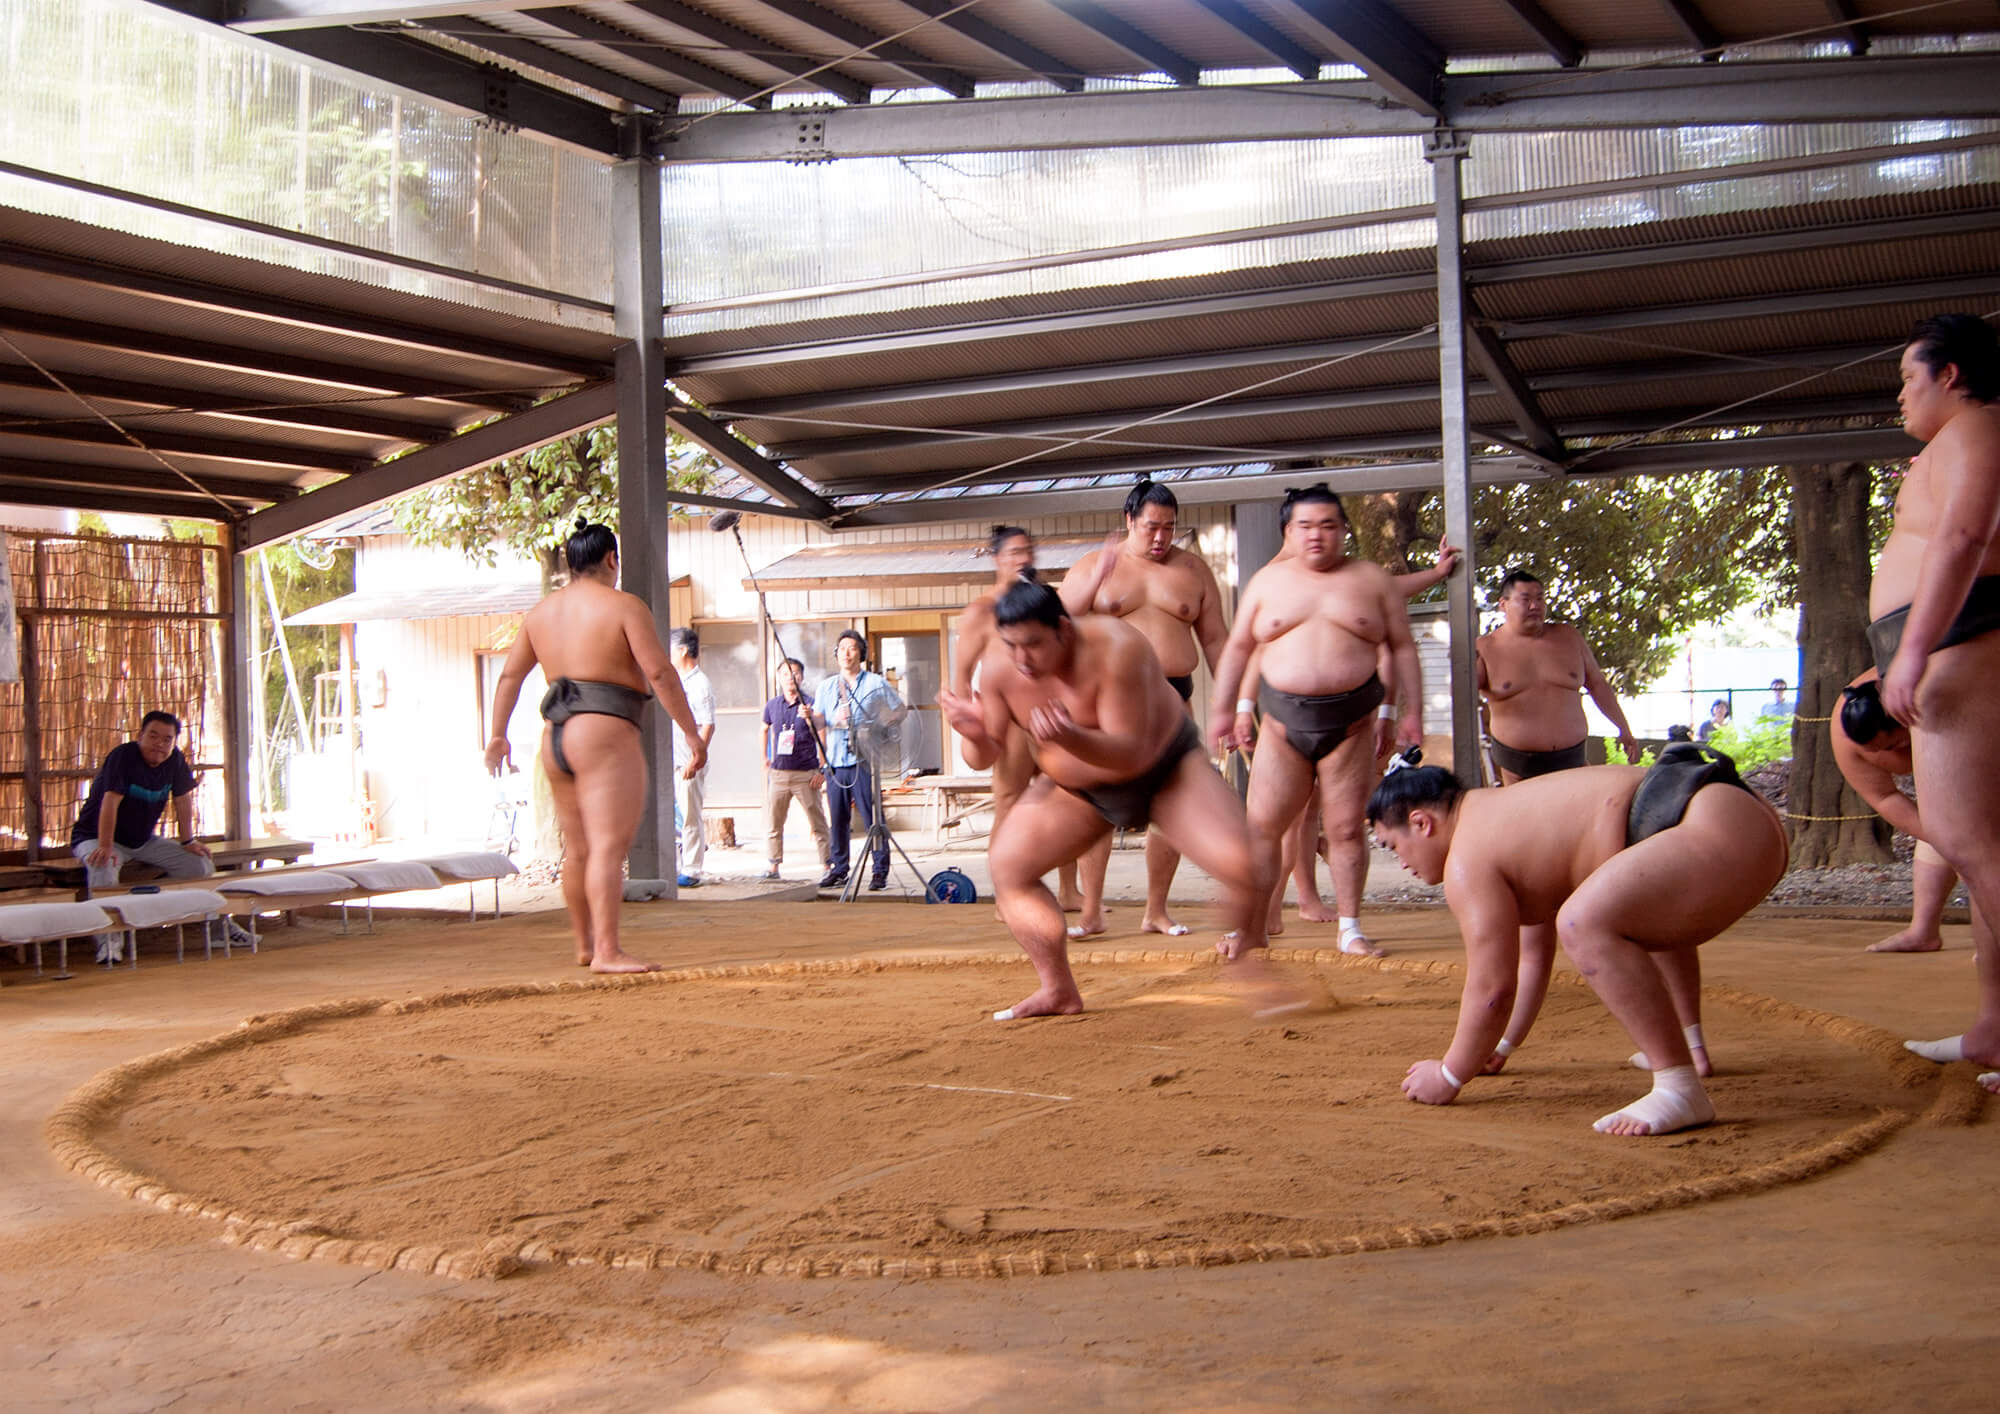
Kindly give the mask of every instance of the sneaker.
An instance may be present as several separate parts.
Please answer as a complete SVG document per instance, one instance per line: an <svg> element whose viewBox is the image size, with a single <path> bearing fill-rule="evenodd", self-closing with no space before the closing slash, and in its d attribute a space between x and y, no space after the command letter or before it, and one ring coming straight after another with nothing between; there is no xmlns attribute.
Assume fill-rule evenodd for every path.
<svg viewBox="0 0 2000 1414"><path fill-rule="evenodd" d="M225 930L229 944L249 946L255 942L253 935L232 918L225 920Z"/></svg>
<svg viewBox="0 0 2000 1414"><path fill-rule="evenodd" d="M699 876L684 874L679 874L675 880L679 888L695 888L700 886L702 881Z"/></svg>
<svg viewBox="0 0 2000 1414"><path fill-rule="evenodd" d="M777 880L781 878L781 872L779 862L771 862L764 876L765 880Z"/></svg>
<svg viewBox="0 0 2000 1414"><path fill-rule="evenodd" d="M847 871L834 869L830 867L818 882L818 887L822 889L838 888L845 884L848 876Z"/></svg>
<svg viewBox="0 0 2000 1414"><path fill-rule="evenodd" d="M886 876L876 876L871 878L868 887L870 891L882 891L886 889L887 885L887 880Z"/></svg>
<svg viewBox="0 0 2000 1414"><path fill-rule="evenodd" d="M95 936L96 950L96 963L107 966L115 966L123 962L124 935L120 934L99 934Z"/></svg>

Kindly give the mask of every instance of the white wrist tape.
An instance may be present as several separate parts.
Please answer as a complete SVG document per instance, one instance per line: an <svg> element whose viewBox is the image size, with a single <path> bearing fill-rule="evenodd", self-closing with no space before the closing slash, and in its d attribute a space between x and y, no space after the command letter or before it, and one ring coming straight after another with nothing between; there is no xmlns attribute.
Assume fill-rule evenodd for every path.
<svg viewBox="0 0 2000 1414"><path fill-rule="evenodd" d="M1237 714L1254 713L1257 704L1253 698L1238 698L1236 705Z"/></svg>
<svg viewBox="0 0 2000 1414"><path fill-rule="evenodd" d="M1394 703L1385 702L1378 710L1378 716L1383 719L1394 720L1398 718L1398 709Z"/></svg>
<svg viewBox="0 0 2000 1414"><path fill-rule="evenodd" d="M1455 1090L1463 1090L1464 1084L1450 1069L1445 1061L1439 1060L1440 1074L1452 1085Z"/></svg>

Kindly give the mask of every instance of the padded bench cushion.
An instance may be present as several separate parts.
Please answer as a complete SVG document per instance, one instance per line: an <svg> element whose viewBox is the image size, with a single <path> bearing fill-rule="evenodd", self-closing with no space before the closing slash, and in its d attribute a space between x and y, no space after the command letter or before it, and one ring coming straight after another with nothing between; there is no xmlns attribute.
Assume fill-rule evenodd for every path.
<svg viewBox="0 0 2000 1414"><path fill-rule="evenodd" d="M163 927L192 922L227 913L231 905L219 892L203 889L182 889L150 894L125 894L102 899L100 903L126 926L137 928Z"/></svg>
<svg viewBox="0 0 2000 1414"><path fill-rule="evenodd" d="M494 852L472 852L424 857L420 861L445 878L460 881L495 879L519 873L518 868L506 855Z"/></svg>
<svg viewBox="0 0 2000 1414"><path fill-rule="evenodd" d="M311 870L300 872L248 872L218 877L214 886L219 893L275 898L313 896L362 892L346 874L329 870Z"/></svg>
<svg viewBox="0 0 2000 1414"><path fill-rule="evenodd" d="M0 906L0 943L28 943L114 930L117 926L98 903L69 901Z"/></svg>
<svg viewBox="0 0 2000 1414"><path fill-rule="evenodd" d="M372 893L386 893L438 889L444 885L433 869L423 862L389 860L342 865L336 872L351 880L362 889Z"/></svg>

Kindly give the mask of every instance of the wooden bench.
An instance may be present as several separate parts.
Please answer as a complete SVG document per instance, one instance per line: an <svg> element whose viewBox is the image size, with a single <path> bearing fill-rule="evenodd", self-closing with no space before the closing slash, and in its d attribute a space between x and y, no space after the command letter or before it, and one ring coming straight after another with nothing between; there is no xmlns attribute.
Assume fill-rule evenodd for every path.
<svg viewBox="0 0 2000 1414"><path fill-rule="evenodd" d="M217 874L274 863L291 865L314 849L310 843L275 836L247 840L206 840ZM84 860L66 856L39 861L34 867L42 871L46 881L82 890L87 888L87 867ZM121 874L121 882L144 882L163 877L158 871L142 864L128 864Z"/></svg>
<svg viewBox="0 0 2000 1414"><path fill-rule="evenodd" d="M49 882L47 872L38 865L0 867L0 891L29 890L45 887Z"/></svg>

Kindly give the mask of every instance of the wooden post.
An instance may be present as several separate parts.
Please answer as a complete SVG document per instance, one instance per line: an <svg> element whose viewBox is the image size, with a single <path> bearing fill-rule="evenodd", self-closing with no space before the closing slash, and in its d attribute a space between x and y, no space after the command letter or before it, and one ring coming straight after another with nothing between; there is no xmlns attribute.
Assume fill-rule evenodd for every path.
<svg viewBox="0 0 2000 1414"><path fill-rule="evenodd" d="M38 638L45 571L44 541L38 536L33 541L29 596L33 605L23 602L17 586L17 615L21 628L21 676L23 711L23 779L25 832L27 836L27 858L31 863L43 858L44 827L41 710L42 685Z"/></svg>

